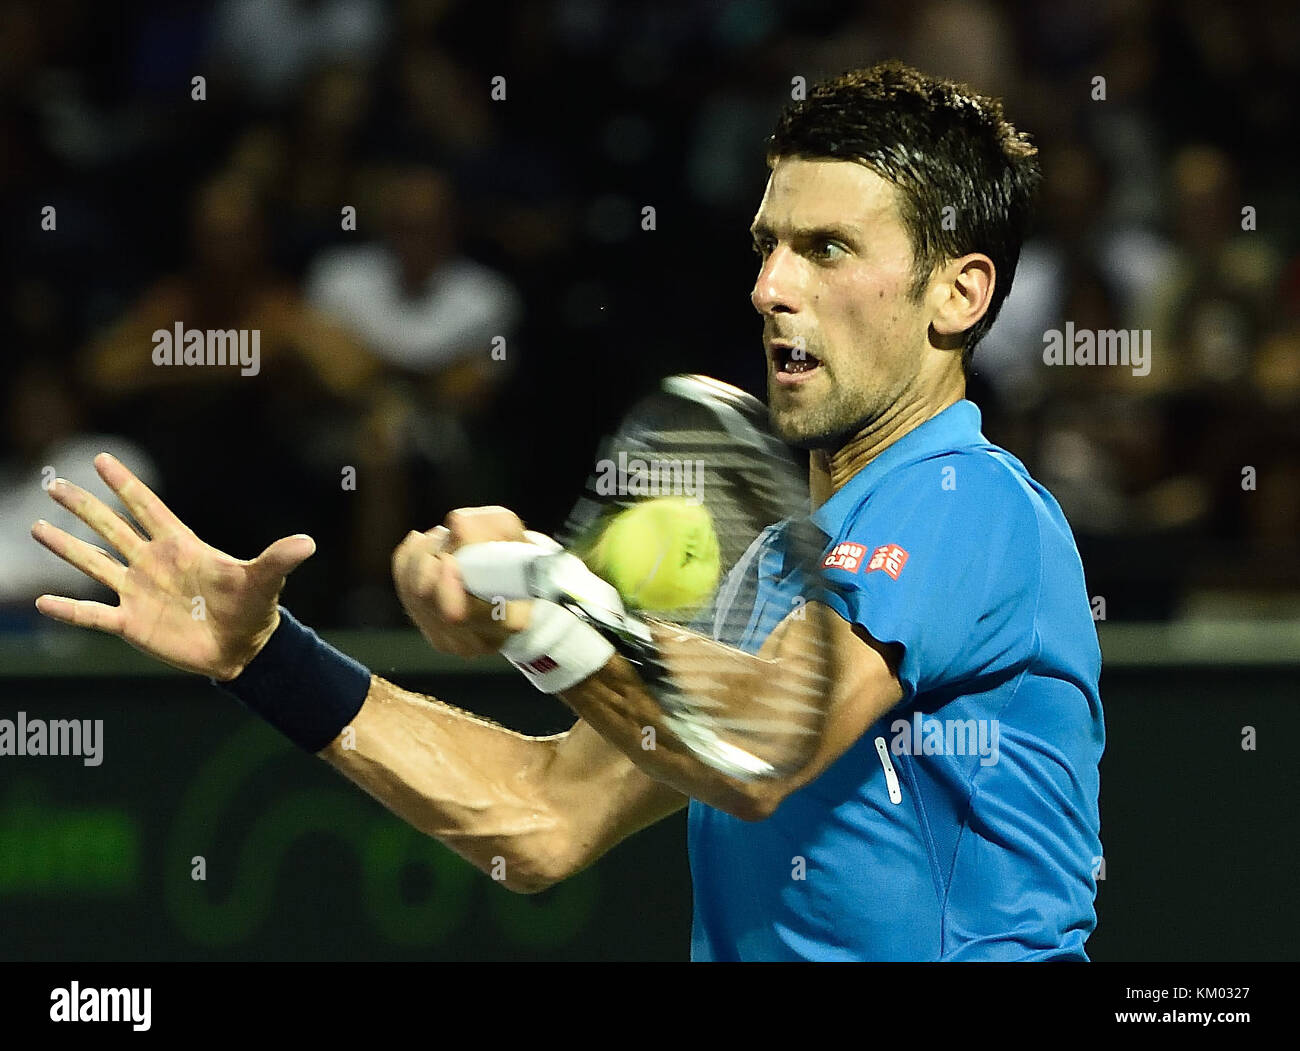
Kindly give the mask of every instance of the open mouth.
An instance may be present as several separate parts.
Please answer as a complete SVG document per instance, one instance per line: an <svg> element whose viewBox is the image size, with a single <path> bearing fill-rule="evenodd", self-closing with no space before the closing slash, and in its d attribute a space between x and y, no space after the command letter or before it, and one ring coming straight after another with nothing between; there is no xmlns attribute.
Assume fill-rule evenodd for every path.
<svg viewBox="0 0 1300 1051"><path fill-rule="evenodd" d="M805 375L819 368L821 363L817 357L808 352L800 342L792 341L780 341L770 344L770 356L778 376L792 377Z"/></svg>

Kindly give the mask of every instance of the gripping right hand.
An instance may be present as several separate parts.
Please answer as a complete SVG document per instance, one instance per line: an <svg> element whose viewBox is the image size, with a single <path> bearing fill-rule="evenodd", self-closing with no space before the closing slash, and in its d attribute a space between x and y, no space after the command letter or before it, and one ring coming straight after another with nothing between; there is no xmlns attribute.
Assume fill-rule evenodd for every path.
<svg viewBox="0 0 1300 1051"><path fill-rule="evenodd" d="M145 536L88 491L59 478L48 489L52 498L87 524L119 554L123 561L43 520L32 526L32 536L56 555L118 595L118 606L45 594L36 599L37 610L55 620L116 635L148 655L177 668L225 681L235 678L260 650L279 624L278 597L288 574L316 551L313 539L301 534L279 539L251 562L234 558L201 541L147 486L111 455L102 452L93 462L98 473L144 530Z"/></svg>
<svg viewBox="0 0 1300 1051"><path fill-rule="evenodd" d="M502 506L460 508L449 513L444 524L424 533L411 531L393 553L392 568L397 594L409 617L436 650L465 658L496 653L510 635L527 627L531 612L531 600L486 602L467 592L454 553L461 546L494 540L521 541L531 540L518 516Z"/></svg>

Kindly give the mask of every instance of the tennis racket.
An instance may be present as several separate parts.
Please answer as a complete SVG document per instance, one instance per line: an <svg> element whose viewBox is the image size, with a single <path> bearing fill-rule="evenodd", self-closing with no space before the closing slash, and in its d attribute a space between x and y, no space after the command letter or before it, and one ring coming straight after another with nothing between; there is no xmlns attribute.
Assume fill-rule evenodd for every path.
<svg viewBox="0 0 1300 1051"><path fill-rule="evenodd" d="M566 605L594 625L634 661L664 714L664 725L701 760L734 778L747 781L790 774L806 760L825 720L831 655L825 607L807 606L802 594L774 607L772 588L761 586L761 575L798 573L814 587L826 538L810 525L807 474L769 427L766 406L747 392L703 375L674 375L636 403L600 448L596 465L556 539L558 547L509 542L468 545L455 553L467 591L485 599L540 597ZM604 579L576 584L564 564L575 557ZM633 572L621 572L609 549L614 536ZM624 526L636 519L642 527L630 534ZM738 656L737 651L759 656L764 663Z"/></svg>

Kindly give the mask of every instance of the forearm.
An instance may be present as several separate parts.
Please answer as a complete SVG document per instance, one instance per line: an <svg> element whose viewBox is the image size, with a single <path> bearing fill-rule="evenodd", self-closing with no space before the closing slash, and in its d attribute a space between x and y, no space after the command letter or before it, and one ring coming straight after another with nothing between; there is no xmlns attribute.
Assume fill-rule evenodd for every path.
<svg viewBox="0 0 1300 1051"><path fill-rule="evenodd" d="M791 657L797 655L800 631L774 631L772 645L756 656L694 634L656 623L655 633L659 654L680 694L703 703L709 713L730 725L763 726L763 758L792 772L809 759L819 726L815 705L800 705L800 712L814 714L810 726L794 715L774 718L770 700L775 696L787 701L798 693L797 679L805 672ZM744 819L762 818L767 797L781 786L781 779L743 782L727 776L702 761L677 738L666 723L663 708L631 663L615 656L596 674L561 695L577 714L649 775L693 798Z"/></svg>
<svg viewBox="0 0 1300 1051"><path fill-rule="evenodd" d="M527 737L425 696L401 688L373 675L369 692L350 728L318 754L408 823L436 839L480 869L500 879L512 890L537 890L566 874L566 819L550 804L544 783L560 737Z"/></svg>
<svg viewBox="0 0 1300 1051"><path fill-rule="evenodd" d="M566 704L607 741L648 775L681 793L738 816L747 816L753 807L747 787L733 781L704 764L683 746L664 723L664 712L630 664L620 657L614 657L597 673L561 695Z"/></svg>
<svg viewBox="0 0 1300 1051"><path fill-rule="evenodd" d="M775 777L741 781L719 772L685 747L666 724L664 710L632 664L616 656L594 675L562 694L565 703L651 777L716 808L745 819L761 819L798 783L822 746L822 735L835 687L822 640L829 611L814 605L804 618L787 618L769 637L758 654L752 654L664 624L655 623L655 644L679 695L698 704L733 743L776 767Z"/></svg>

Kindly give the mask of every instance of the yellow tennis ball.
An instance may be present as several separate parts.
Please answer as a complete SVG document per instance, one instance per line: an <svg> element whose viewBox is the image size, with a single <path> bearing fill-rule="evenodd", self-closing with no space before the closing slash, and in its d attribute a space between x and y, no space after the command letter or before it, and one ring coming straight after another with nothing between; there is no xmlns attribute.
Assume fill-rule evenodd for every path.
<svg viewBox="0 0 1300 1051"><path fill-rule="evenodd" d="M614 517L597 542L588 561L591 569L612 584L629 607L645 611L688 613L700 608L715 590L721 572L718 541L710 513L704 506L679 497L664 497L639 503Z"/></svg>

